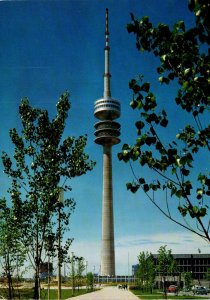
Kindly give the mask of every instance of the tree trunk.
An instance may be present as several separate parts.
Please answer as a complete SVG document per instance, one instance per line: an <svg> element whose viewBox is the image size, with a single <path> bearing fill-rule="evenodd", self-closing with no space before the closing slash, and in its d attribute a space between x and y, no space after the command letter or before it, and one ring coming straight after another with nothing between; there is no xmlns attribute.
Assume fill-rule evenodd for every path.
<svg viewBox="0 0 210 300"><path fill-rule="evenodd" d="M39 274L38 276L36 271L35 279L34 294L33 300L34 299L35 300L39 300L40 296L39 298L40 295L39 294Z"/></svg>
<svg viewBox="0 0 210 300"><path fill-rule="evenodd" d="M164 295L164 299L167 299L167 294L166 281L164 276L163 281Z"/></svg>
<svg viewBox="0 0 210 300"><path fill-rule="evenodd" d="M7 273L8 287L9 300L12 300L13 296L12 285L12 277L10 271L10 261L9 252L7 255L7 259L5 260L7 260L6 264L7 268L6 266Z"/></svg>
<svg viewBox="0 0 210 300"><path fill-rule="evenodd" d="M12 300L13 296L12 287L12 278L10 273L9 270L7 275L8 283L8 288L9 296L9 300Z"/></svg>
<svg viewBox="0 0 210 300"><path fill-rule="evenodd" d="M36 218L36 249L35 266L35 278L34 295L34 300L39 300L40 298L40 282L39 278L40 274L39 273L40 269L41 255L38 255L42 253L39 250L39 228L38 211L38 206L37 197L36 199L36 213L37 211Z"/></svg>

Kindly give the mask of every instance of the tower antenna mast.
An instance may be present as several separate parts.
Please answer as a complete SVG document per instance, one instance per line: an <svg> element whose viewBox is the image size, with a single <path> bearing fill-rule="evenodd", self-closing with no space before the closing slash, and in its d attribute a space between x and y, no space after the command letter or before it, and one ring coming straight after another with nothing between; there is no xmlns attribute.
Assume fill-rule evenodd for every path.
<svg viewBox="0 0 210 300"><path fill-rule="evenodd" d="M106 23L105 40L105 65L104 82L104 98L106 98L111 97L110 82L111 75L109 71L109 57L110 53L109 40L108 20L108 8L106 8Z"/></svg>

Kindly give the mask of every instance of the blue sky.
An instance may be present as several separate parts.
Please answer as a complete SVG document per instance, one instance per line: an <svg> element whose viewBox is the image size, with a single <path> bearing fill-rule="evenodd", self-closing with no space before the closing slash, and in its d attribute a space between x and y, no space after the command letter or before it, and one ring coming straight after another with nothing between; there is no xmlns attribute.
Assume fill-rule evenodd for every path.
<svg viewBox="0 0 210 300"><path fill-rule="evenodd" d="M71 220L71 229L67 236L75 238L71 251L85 258L88 262L88 270L98 272L100 264L101 217L102 195L102 148L94 143L94 124L97 120L93 117L94 101L102 97L103 93L103 87L105 32L105 8L109 8L110 55L111 67L111 86L112 96L121 102L121 143L113 148L113 172L115 225L116 269L118 274L131 272L131 265L136 263L138 252L146 250L156 253L161 245L167 244L173 253L197 253L199 247L203 253L208 253L209 247L205 242L167 220L152 206L141 192L133 195L126 190L126 182L133 179L129 165L118 161L117 155L124 143L133 143L136 137L135 122L139 115L128 106L132 98L132 94L128 87L129 80L137 77L139 73L144 74L146 80L152 83L152 89L157 95L162 106L167 108L171 120L168 133L175 134L177 125L181 128L184 123L184 116L174 107L170 110L171 102L174 98L176 85L164 88L159 85L155 68L157 61L152 55L138 53L136 48L134 36L127 34L126 25L130 20L130 12L139 17L148 15L153 23L163 22L171 24L183 19L189 25L193 24L193 19L187 8L187 1L179 0L152 0L148 1L138 0L87 0L49 1L42 1L0 1L0 89L1 117L0 146L2 150L12 153L11 143L9 139L9 129L15 127L20 131L21 127L18 111L20 99L27 96L33 106L47 109L53 118L55 111L55 105L60 95L66 90L70 91L71 108L69 117L66 127L65 135L71 135L78 136L86 133L88 137L87 152L97 164L93 171L82 177L74 180L70 183L73 189L70 196L75 198L77 205ZM8 180L4 175L0 164L0 175L1 185L0 196L5 196L8 186ZM143 172L150 176L150 172L135 165L135 170L139 175ZM201 156L200 164L205 163ZM195 166L196 172L200 166ZM168 135L163 137L167 141ZM174 215L178 214L175 208Z"/></svg>

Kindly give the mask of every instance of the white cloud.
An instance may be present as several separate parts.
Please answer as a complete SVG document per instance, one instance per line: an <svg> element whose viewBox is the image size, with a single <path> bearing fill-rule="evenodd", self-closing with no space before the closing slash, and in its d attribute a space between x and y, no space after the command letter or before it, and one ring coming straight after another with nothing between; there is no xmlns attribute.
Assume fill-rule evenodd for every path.
<svg viewBox="0 0 210 300"><path fill-rule="evenodd" d="M148 251L152 253L157 253L160 246L167 245L167 249L171 249L173 254L183 254L198 253L198 247L201 251L201 253L209 253L209 244L194 234L184 232L180 232L168 233L165 232L152 235L154 234L149 234L131 235L118 238L115 241L115 248L116 270L117 275L126 275L129 273L131 276L131 271L132 265L137 263L137 258L138 254L142 251ZM100 267L100 249L101 245L100 241L96 242L87 240L78 242L75 240L72 245L71 251L74 251L76 255L84 257L88 262L88 271L94 271L98 273Z"/></svg>
<svg viewBox="0 0 210 300"><path fill-rule="evenodd" d="M171 249L173 254L183 254L198 253L198 247L201 251L201 253L209 253L209 244L194 234L183 232L178 232L170 233L162 232L164 233L155 234L132 236L127 236L119 238L116 242L116 257L117 269L121 272L128 273L128 266L129 264L130 273L131 275L131 266L137 263L137 257L140 251L148 251L152 253L157 253L160 246L167 245L167 249Z"/></svg>

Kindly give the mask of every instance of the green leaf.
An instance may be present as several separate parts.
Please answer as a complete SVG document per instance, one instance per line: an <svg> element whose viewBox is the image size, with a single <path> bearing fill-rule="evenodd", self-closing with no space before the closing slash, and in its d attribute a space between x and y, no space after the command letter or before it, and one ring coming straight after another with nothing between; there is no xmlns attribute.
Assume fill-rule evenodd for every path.
<svg viewBox="0 0 210 300"><path fill-rule="evenodd" d="M126 185L127 189L128 190L132 188L132 184L131 183L127 183Z"/></svg>
<svg viewBox="0 0 210 300"><path fill-rule="evenodd" d="M191 218L195 218L197 213L197 211L195 214L194 210L190 209L188 211L191 217Z"/></svg>
<svg viewBox="0 0 210 300"><path fill-rule="evenodd" d="M181 171L184 176L188 176L190 172L190 171L184 168L182 168Z"/></svg>
<svg viewBox="0 0 210 300"><path fill-rule="evenodd" d="M141 90L140 86L136 84L137 85L132 86L134 87L132 88L134 93L136 94Z"/></svg>
<svg viewBox="0 0 210 300"><path fill-rule="evenodd" d="M158 150L162 150L163 148L163 146L161 142L157 142L156 145L156 149Z"/></svg>
<svg viewBox="0 0 210 300"><path fill-rule="evenodd" d="M197 195L203 195L204 191L202 188L198 188L196 192L197 192Z"/></svg>
<svg viewBox="0 0 210 300"><path fill-rule="evenodd" d="M164 82L164 77L162 76L160 77L158 78L160 79L158 79L161 84Z"/></svg>
<svg viewBox="0 0 210 300"><path fill-rule="evenodd" d="M155 144L157 139L155 139L157 138L153 136L151 137L147 137L145 141L148 146L152 145L150 144Z"/></svg>
<svg viewBox="0 0 210 300"><path fill-rule="evenodd" d="M124 144L122 148L122 150L130 150L130 145L126 144Z"/></svg>
<svg viewBox="0 0 210 300"><path fill-rule="evenodd" d="M194 10L195 6L195 0L189 0L188 4L188 8L192 11Z"/></svg>
<svg viewBox="0 0 210 300"><path fill-rule="evenodd" d="M136 193L140 186L141 185L135 184L133 185L132 186L130 189L132 193Z"/></svg>
<svg viewBox="0 0 210 300"><path fill-rule="evenodd" d="M179 21L177 24L178 29L183 29L181 30L185 31L185 26L184 21Z"/></svg>
<svg viewBox="0 0 210 300"><path fill-rule="evenodd" d="M160 78L158 79L161 84L166 83L164 84L169 84L170 80L168 78L161 76L162 77L158 77Z"/></svg>
<svg viewBox="0 0 210 300"><path fill-rule="evenodd" d="M161 67L157 67L157 70L158 74L163 74L164 73L164 69Z"/></svg>
<svg viewBox="0 0 210 300"><path fill-rule="evenodd" d="M175 193L178 198L181 198L183 194L182 190L177 190L176 193Z"/></svg>
<svg viewBox="0 0 210 300"><path fill-rule="evenodd" d="M136 85L137 81L134 79L132 79L129 83L129 88L132 89L134 89L132 88Z"/></svg>
<svg viewBox="0 0 210 300"><path fill-rule="evenodd" d="M206 195L210 196L210 189L206 191Z"/></svg>
<svg viewBox="0 0 210 300"><path fill-rule="evenodd" d="M187 208L186 208L179 206L178 205L178 209L183 217L185 217L187 214Z"/></svg>
<svg viewBox="0 0 210 300"><path fill-rule="evenodd" d="M135 124L135 126L138 128L136 129L141 129L145 126L144 122L140 121L137 121Z"/></svg>
<svg viewBox="0 0 210 300"><path fill-rule="evenodd" d="M150 189L148 184L144 184L143 186L144 192L148 192L149 190Z"/></svg>
<svg viewBox="0 0 210 300"><path fill-rule="evenodd" d="M145 116L147 122L151 124L153 122L157 123L158 122L158 118L156 114L154 113L150 114L147 114L146 117ZM143 117L143 114L142 115Z"/></svg>
<svg viewBox="0 0 210 300"><path fill-rule="evenodd" d="M140 184L144 184L145 183L145 179L141 177L140 179L139 177L139 182Z"/></svg>
<svg viewBox="0 0 210 300"><path fill-rule="evenodd" d="M168 121L166 118L163 118L160 123L161 126L163 127L167 127Z"/></svg>
<svg viewBox="0 0 210 300"><path fill-rule="evenodd" d="M171 198L175 193L176 195L176 193L178 189L174 186L173 186L171 190Z"/></svg>
<svg viewBox="0 0 210 300"><path fill-rule="evenodd" d="M206 177L205 180L205 185L209 187L207 188L210 188L210 179Z"/></svg>
<svg viewBox="0 0 210 300"><path fill-rule="evenodd" d="M148 16L144 16L144 18L143 16L140 22L140 24L146 23L147 25L149 22L149 17Z"/></svg>
<svg viewBox="0 0 210 300"><path fill-rule="evenodd" d="M198 217L204 217L207 213L207 209L203 207L204 208L199 209L198 215L200 216Z"/></svg>
<svg viewBox="0 0 210 300"><path fill-rule="evenodd" d="M185 76L190 74L191 72L191 68L188 68L184 70L184 74Z"/></svg>
<svg viewBox="0 0 210 300"><path fill-rule="evenodd" d="M187 90L188 86L189 86L189 82L187 81L185 81L182 86L184 90Z"/></svg>
<svg viewBox="0 0 210 300"><path fill-rule="evenodd" d="M167 57L167 55L165 54L160 57L161 59L161 61L165 62L165 61Z"/></svg>
<svg viewBox="0 0 210 300"><path fill-rule="evenodd" d="M158 187L158 185L152 184L149 185L149 186L153 191L157 191Z"/></svg>
<svg viewBox="0 0 210 300"><path fill-rule="evenodd" d="M175 148L169 148L168 151L168 155L171 156L176 156L177 154L177 149Z"/></svg>
<svg viewBox="0 0 210 300"><path fill-rule="evenodd" d="M178 106L179 104L180 106L181 101L180 97L176 97L175 100Z"/></svg>
<svg viewBox="0 0 210 300"><path fill-rule="evenodd" d="M135 26L133 24L129 23L128 25L127 23L127 29L128 33L135 32Z"/></svg>
<svg viewBox="0 0 210 300"><path fill-rule="evenodd" d="M172 170L172 174L176 174L176 170L177 172L176 168L173 167Z"/></svg>
<svg viewBox="0 0 210 300"><path fill-rule="evenodd" d="M147 83L145 83L141 86L141 90L148 93L150 88L150 84L146 82Z"/></svg>
<svg viewBox="0 0 210 300"><path fill-rule="evenodd" d="M134 108L138 107L138 102L136 100L132 100L130 103L130 107L131 105L132 109L136 109Z"/></svg>

